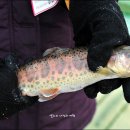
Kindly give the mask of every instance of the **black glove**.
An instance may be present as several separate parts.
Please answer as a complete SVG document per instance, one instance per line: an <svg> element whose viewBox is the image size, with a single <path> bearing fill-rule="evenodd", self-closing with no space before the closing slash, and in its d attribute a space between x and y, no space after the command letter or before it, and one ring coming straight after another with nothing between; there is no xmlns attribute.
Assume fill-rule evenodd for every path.
<svg viewBox="0 0 130 130"><path fill-rule="evenodd" d="M38 98L39 97L33 97L23 96L18 88L18 80L15 71L18 67L19 66L15 63L17 62L15 58L14 59L14 55L9 55L11 56L6 57L4 61L1 60L0 63L0 119L3 119L8 117L32 105L37 102Z"/></svg>
<svg viewBox="0 0 130 130"><path fill-rule="evenodd" d="M106 0L106 2L97 2L100 3L99 6L96 7L90 17L91 26L92 30L92 35L93 35L88 51L88 65L91 71L96 71L97 67L102 66L106 66L108 61L109 60L112 53L112 50L118 46L123 45L129 45L130 43L130 42L128 42L129 37L127 27L123 16L117 4L114 0L112 1L108 1ZM101 81L88 87L87 87L84 89L87 96L91 98L95 98L96 97L98 92L100 92L104 94L110 93L112 91L116 89L122 85L123 86L124 96L127 102L130 102L130 89L129 84L130 86L130 82L129 78L127 79L114 79Z"/></svg>
<svg viewBox="0 0 130 130"><path fill-rule="evenodd" d="M97 67L101 66L105 67L112 53L112 50L117 47L121 45L128 44L127 40L128 38L128 30L122 13L118 5L116 0L103 0L79 1L71 0L70 7L70 14L72 21L74 29L76 46L83 46L87 45L88 49L88 59L87 57L89 69L93 71L96 71ZM100 92L104 94L108 93L122 85L123 85L124 95L128 103L129 101L130 103L130 94L128 88L129 90L128 83L129 79L128 78L126 83L124 78L123 80L120 79L113 79L111 80L107 80L101 81L90 86L84 89L87 96L91 98L95 98L96 97L98 92Z"/></svg>

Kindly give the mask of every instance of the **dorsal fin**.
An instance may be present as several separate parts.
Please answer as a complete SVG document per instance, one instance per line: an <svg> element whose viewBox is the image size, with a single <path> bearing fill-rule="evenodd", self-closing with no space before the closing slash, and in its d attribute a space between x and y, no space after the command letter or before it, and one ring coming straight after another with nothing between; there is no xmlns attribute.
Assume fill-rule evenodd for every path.
<svg viewBox="0 0 130 130"><path fill-rule="evenodd" d="M64 52L68 51L70 49L68 48L62 48L58 47L54 47L49 49L48 49L43 53L43 57L46 56L50 55L54 55L54 56L62 54Z"/></svg>

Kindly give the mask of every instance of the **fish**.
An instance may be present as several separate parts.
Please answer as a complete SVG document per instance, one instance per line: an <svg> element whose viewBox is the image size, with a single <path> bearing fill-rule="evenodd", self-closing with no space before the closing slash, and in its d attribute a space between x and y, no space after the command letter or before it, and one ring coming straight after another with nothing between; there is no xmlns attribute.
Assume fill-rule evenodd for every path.
<svg viewBox="0 0 130 130"><path fill-rule="evenodd" d="M22 95L31 96L29 97L38 96L38 101L41 102L48 101L58 96L59 94L73 92L81 90L86 87L102 80L118 78L126 78L130 77L130 46L122 46L115 49L113 50L112 55L109 60L106 66L104 67L100 66L98 67L96 72L91 71L88 66L87 59L87 57L88 53L87 48L82 47L80 48L64 48L56 47L48 49L43 53L42 57L36 60L34 60L25 65L20 67L17 71L18 82L18 86L22 93Z"/></svg>

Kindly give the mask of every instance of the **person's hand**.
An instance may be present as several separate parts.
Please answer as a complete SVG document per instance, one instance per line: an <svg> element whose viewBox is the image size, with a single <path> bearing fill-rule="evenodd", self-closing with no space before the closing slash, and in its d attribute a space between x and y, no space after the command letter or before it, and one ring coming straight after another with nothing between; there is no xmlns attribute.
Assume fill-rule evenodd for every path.
<svg viewBox="0 0 130 130"><path fill-rule="evenodd" d="M15 70L17 69L18 65L15 63L17 62L13 55L11 55L7 57L6 56L5 60L1 60L0 63L0 119L6 118L20 111L21 110L26 108L37 102L38 98L37 97L33 97L23 96L22 95L18 87L18 81Z"/></svg>
<svg viewBox="0 0 130 130"><path fill-rule="evenodd" d="M100 4L95 8L93 8L93 10L89 18L91 26L92 38L90 45L88 49L88 57L87 57L89 69L95 72L99 66L106 66L109 59L112 54L113 49L121 45L129 45L130 43L128 40L129 38L129 36L126 24L123 16L116 2L114 1L110 1L109 3L111 4L106 4L105 1L104 2L100 2ZM86 94L89 98L94 98L96 97L98 92L100 92L104 94L110 93L112 91L116 89L122 85L123 87L124 95L127 102L130 102L130 80L129 78L127 79L114 79L101 81L85 88L84 90Z"/></svg>

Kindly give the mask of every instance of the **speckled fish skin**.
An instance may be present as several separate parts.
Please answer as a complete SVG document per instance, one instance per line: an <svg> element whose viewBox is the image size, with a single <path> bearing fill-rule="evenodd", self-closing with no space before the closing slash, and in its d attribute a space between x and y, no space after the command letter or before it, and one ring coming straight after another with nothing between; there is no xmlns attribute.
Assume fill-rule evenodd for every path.
<svg viewBox="0 0 130 130"><path fill-rule="evenodd" d="M26 65L20 68L17 72L17 74L19 82L19 87L22 92L23 95L34 96L39 96L39 101L41 102L49 100L55 98L58 94L77 91L82 89L85 87L97 82L101 80L108 79L116 78L120 77L121 78L130 77L130 47L128 46L123 46L113 51L113 53L106 67L99 67L96 73L93 72L88 69L87 58L87 49L83 48L66 49L62 49L57 47L49 49L43 54L43 58L33 61Z"/></svg>

